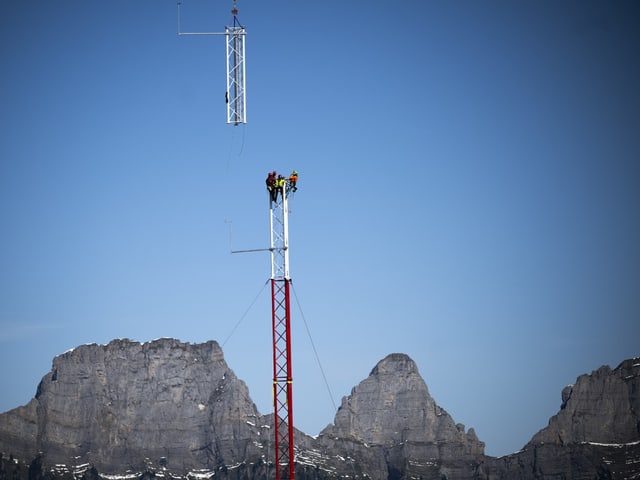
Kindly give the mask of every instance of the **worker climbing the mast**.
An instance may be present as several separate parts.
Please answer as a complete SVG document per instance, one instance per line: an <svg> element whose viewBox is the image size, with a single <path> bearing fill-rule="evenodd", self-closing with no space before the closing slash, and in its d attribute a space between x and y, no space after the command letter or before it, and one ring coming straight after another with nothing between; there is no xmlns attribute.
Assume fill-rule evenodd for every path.
<svg viewBox="0 0 640 480"><path fill-rule="evenodd" d="M295 169L290 175L288 181L292 192L296 192L297 191L297 187L298 173Z"/></svg>
<svg viewBox="0 0 640 480"><path fill-rule="evenodd" d="M277 178L276 183L276 197L277 199L277 194L279 191L284 198L286 180L284 176L280 174Z"/></svg>
<svg viewBox="0 0 640 480"><path fill-rule="evenodd" d="M266 183L267 191L268 189L270 195L271 201L275 202L277 200L276 171L274 170L273 172L269 172L267 177L266 179Z"/></svg>

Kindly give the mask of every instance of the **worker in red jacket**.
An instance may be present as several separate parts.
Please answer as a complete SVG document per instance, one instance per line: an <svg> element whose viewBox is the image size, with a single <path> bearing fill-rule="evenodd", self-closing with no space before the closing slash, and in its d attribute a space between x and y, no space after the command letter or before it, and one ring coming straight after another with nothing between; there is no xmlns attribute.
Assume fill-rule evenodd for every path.
<svg viewBox="0 0 640 480"><path fill-rule="evenodd" d="M269 190L270 197L272 201L276 201L277 197L276 178L276 171L275 171L268 173L266 180L266 184L268 192Z"/></svg>

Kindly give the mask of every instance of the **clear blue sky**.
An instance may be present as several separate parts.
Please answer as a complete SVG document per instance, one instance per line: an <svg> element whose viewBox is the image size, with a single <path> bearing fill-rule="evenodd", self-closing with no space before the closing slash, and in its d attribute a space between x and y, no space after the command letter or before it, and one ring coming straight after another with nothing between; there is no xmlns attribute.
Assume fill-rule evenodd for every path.
<svg viewBox="0 0 640 480"><path fill-rule="evenodd" d="M256 248L268 245L268 203L263 183L267 170L300 171L300 188L291 205L291 273L299 305L294 303L294 358L295 424L314 435L333 420L334 411L304 325L305 318L337 405L387 353L403 352L414 358L436 402L467 427L473 427L492 456L517 451L559 410L561 389L581 374L640 354L640 6L634 1L356 1L288 2L240 0L239 19L247 28L248 125L236 127L225 125L225 57L222 37L178 37L174 0L3 2L0 13L0 360L3 376L0 412L28 403L55 356L76 345L125 337L141 341L172 336L188 342L220 341L230 367L246 382L261 413L271 412L270 316L267 254L230 255L230 224L233 248ZM231 22L232 1L183 0L183 30L221 30Z"/></svg>

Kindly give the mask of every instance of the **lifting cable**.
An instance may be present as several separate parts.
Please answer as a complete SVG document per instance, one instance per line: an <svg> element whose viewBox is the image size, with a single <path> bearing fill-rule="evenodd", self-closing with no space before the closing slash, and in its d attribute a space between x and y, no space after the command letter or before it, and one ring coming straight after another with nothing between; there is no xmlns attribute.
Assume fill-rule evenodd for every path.
<svg viewBox="0 0 640 480"><path fill-rule="evenodd" d="M293 291L295 300L299 310L305 326L318 366L320 370L328 393L332 403L335 411L337 411L337 407L323 368L316 348L308 325L304 314L302 310L294 287L293 286L293 282L291 282L292 291Z"/></svg>
<svg viewBox="0 0 640 480"><path fill-rule="evenodd" d="M230 167L234 156L239 159L243 158L242 157L245 143L245 129L242 125L242 135L241 135L239 151L235 154L234 150L236 147L236 128L233 128L232 131L231 138L229 142L229 150L227 159L226 170L227 177L230 172Z"/></svg>

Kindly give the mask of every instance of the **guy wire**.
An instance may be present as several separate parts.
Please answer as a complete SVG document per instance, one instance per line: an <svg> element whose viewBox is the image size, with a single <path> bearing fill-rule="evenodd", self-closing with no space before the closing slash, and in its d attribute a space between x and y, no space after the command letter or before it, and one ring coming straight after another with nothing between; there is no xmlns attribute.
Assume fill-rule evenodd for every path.
<svg viewBox="0 0 640 480"><path fill-rule="evenodd" d="M249 312L260 296L268 283L269 283L269 278L264 284L258 293L249 306L234 326L232 330L223 342L221 346L224 347L228 340L230 339Z"/></svg>
<svg viewBox="0 0 640 480"><path fill-rule="evenodd" d="M318 365L320 370L327 390L333 406L335 411L337 410L337 406L330 388L316 348L308 325L305 316L303 312L294 287L293 286L293 282L291 282L292 290L294 294L295 299L308 335Z"/></svg>

